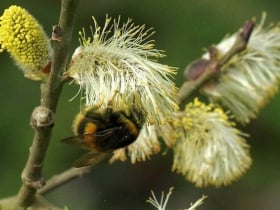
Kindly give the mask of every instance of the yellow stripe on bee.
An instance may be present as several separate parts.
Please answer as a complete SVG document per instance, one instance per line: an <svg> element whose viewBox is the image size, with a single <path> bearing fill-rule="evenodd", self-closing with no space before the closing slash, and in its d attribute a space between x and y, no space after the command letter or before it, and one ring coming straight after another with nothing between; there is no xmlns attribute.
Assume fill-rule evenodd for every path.
<svg viewBox="0 0 280 210"><path fill-rule="evenodd" d="M96 124L92 122L88 122L85 127L84 132L84 134L94 134L95 133L97 129L97 125Z"/></svg>
<svg viewBox="0 0 280 210"><path fill-rule="evenodd" d="M90 134L94 134L95 133L97 129L97 125L96 124L92 122L88 122L85 126L84 130L84 134L89 134L89 135L85 135L84 138L84 140L88 146L89 147L94 148L92 149L96 149L95 140L96 140L96 136L92 135L91 136Z"/></svg>

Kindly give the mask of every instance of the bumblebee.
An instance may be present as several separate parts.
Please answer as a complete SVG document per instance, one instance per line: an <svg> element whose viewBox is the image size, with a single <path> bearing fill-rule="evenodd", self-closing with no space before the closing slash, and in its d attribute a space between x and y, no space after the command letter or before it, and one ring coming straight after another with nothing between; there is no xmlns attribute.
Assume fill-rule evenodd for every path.
<svg viewBox="0 0 280 210"><path fill-rule="evenodd" d="M106 157L111 154L116 149L125 147L134 142L137 138L142 127L144 122L143 117L143 113L132 106L128 112L122 111L114 111L111 105L106 108L100 109L92 108L88 109L83 112L78 114L75 118L73 125L73 130L76 136L66 138L62 140L62 142L80 147L90 151L74 162L74 167L81 167L93 165L99 162L102 158Z"/></svg>

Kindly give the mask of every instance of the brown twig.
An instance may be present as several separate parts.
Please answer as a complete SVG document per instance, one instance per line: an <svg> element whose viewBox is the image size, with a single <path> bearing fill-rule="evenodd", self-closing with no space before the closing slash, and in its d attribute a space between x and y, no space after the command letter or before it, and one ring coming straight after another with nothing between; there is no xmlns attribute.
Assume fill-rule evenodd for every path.
<svg viewBox="0 0 280 210"><path fill-rule="evenodd" d="M91 165L86 167L76 168L71 168L57 175L55 175L47 181L45 186L38 191L38 193L42 195L48 193L53 190L64 184L65 184L71 181L72 180L83 176L90 172L92 168L104 160L110 157L113 154L110 152L102 152L97 154L96 154L94 158L94 161L91 161Z"/></svg>
<svg viewBox="0 0 280 210"><path fill-rule="evenodd" d="M83 176L91 171L91 167L84 167L82 168L71 168L61 173L62 174L55 175L50 179L48 180L46 185L37 192L42 195L48 193L64 184L65 184L76 178L82 177Z"/></svg>
<svg viewBox="0 0 280 210"><path fill-rule="evenodd" d="M194 73L193 78L188 78L188 80L184 82L179 91L177 97L177 101L180 105L197 90L204 84L217 75L220 71L221 67L227 63L234 55L236 55L246 49L248 42L254 27L254 20L250 20L245 23L241 30L237 35L235 42L231 48L220 58L217 55L217 50L215 47L211 47L209 51L210 56L210 60L201 59L192 63L192 64L187 67L185 71L190 72Z"/></svg>
<svg viewBox="0 0 280 210"><path fill-rule="evenodd" d="M72 33L75 11L77 6L78 0L62 0L60 16L58 25L61 30L61 41L59 40L54 41L53 46L53 55L51 71L47 82L41 85L41 105L34 110L31 119L31 125L34 129L35 132L28 159L25 167L22 173L22 179L23 183L18 193L17 201L19 206L25 208L30 205L32 201L34 201L37 190L41 188L44 184L44 181L42 175L42 170L45 157L48 147L51 135L54 118L54 115L62 88L62 74L66 67L68 51L72 37Z"/></svg>

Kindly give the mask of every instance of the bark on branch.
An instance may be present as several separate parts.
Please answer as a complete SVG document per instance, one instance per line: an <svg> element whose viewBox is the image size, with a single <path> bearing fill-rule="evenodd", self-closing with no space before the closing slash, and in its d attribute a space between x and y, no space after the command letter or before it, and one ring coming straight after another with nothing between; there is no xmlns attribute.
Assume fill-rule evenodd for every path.
<svg viewBox="0 0 280 210"><path fill-rule="evenodd" d="M75 13L78 2L78 0L61 0L61 8L59 21L58 25L61 39L57 39L53 41L53 55L51 71L47 82L41 85L41 97L40 106L34 109L31 119L31 125L34 129L35 132L28 159L25 167L22 173L22 179L23 183L18 193L17 202L19 206L25 208L31 204L36 197L37 190L41 188L44 184L44 180L42 174L42 170L52 131L52 126L54 122L54 116L63 84L62 80L62 76L67 64L67 57L72 37L73 25Z"/></svg>

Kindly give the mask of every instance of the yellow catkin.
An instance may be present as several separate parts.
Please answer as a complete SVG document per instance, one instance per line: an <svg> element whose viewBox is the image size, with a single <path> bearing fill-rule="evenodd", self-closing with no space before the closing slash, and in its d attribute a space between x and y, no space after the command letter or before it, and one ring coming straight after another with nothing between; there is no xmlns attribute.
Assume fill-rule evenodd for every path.
<svg viewBox="0 0 280 210"><path fill-rule="evenodd" d="M30 79L35 80L42 80L46 78L48 71L47 73L45 67L49 65L51 50L50 44L48 38L40 24L37 21L37 20L24 9L18 6L13 5L6 9L5 9L3 14L0 18L0 51L7 50L7 51L15 61L18 66L23 70L25 76Z"/></svg>

